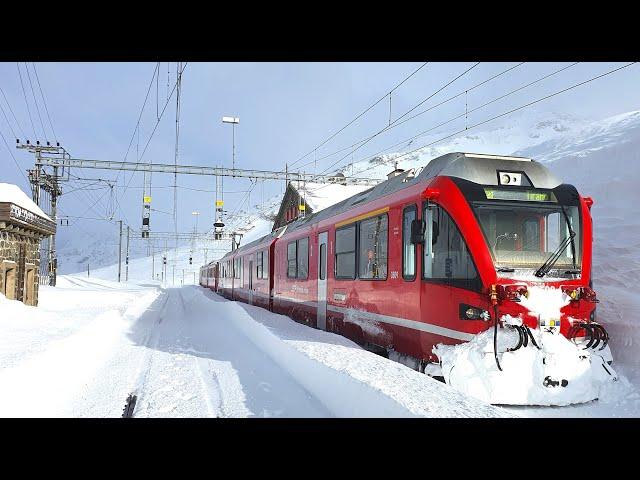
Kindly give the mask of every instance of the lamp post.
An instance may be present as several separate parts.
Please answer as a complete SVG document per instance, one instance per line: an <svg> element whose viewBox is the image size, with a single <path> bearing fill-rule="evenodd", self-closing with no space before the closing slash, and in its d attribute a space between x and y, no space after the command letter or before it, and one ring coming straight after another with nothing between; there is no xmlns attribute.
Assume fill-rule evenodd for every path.
<svg viewBox="0 0 640 480"><path fill-rule="evenodd" d="M235 125L240 123L239 122L239 118L237 117L226 117L226 116L221 118L223 123L228 123L232 124L232 168L235 169Z"/></svg>
<svg viewBox="0 0 640 480"><path fill-rule="evenodd" d="M197 211L193 211L192 214L194 217L195 215L195 232L197 235L198 217L200 214L201 213Z"/></svg>

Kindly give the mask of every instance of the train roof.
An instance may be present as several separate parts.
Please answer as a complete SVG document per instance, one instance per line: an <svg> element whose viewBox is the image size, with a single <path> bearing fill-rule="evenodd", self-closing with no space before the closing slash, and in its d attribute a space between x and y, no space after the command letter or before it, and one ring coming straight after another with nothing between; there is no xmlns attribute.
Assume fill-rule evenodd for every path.
<svg viewBox="0 0 640 480"><path fill-rule="evenodd" d="M418 176L419 182L438 176L448 176L460 178L484 185L498 185L498 171L524 172L534 188L553 189L562 183L553 173L540 163L529 158L512 156L504 156L470 153L454 152L435 158L428 163Z"/></svg>
<svg viewBox="0 0 640 480"><path fill-rule="evenodd" d="M433 159L416 175L413 169L398 174L379 184L320 211L306 216L288 224L287 232L291 232L308 225L345 212L362 203L371 201L428 180L437 176L448 176L460 178L484 185L498 185L498 171L524 172L534 188L554 188L563 183L541 163L526 157L504 156L458 152L453 152Z"/></svg>
<svg viewBox="0 0 640 480"><path fill-rule="evenodd" d="M222 260L231 256L236 253L240 252L245 251L253 247L261 244L269 240L277 238L283 234L288 227L288 224L266 235L246 244L241 246L234 250L227 253L219 259Z"/></svg>

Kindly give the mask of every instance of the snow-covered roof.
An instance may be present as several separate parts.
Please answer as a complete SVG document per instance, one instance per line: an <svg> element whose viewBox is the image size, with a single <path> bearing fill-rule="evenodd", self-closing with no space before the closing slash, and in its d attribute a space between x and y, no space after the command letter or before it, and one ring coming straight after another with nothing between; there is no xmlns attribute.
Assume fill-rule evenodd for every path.
<svg viewBox="0 0 640 480"><path fill-rule="evenodd" d="M5 183L0 183L0 203L12 203L32 213L50 221L52 221L49 216L46 215L17 185Z"/></svg>
<svg viewBox="0 0 640 480"><path fill-rule="evenodd" d="M327 184L309 183L300 184L299 189L297 183L292 183L292 186L298 190L299 194L303 196L306 203L310 206L314 213L333 205L361 192L371 188L370 186L356 185Z"/></svg>

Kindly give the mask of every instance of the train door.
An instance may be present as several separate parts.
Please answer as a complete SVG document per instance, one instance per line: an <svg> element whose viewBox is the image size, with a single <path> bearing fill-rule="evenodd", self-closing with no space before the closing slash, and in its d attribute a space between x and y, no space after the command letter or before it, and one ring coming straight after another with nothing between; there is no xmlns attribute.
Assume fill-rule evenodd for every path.
<svg viewBox="0 0 640 480"><path fill-rule="evenodd" d="M319 234L318 247L318 277L317 328L319 329L326 330L327 293L327 250L328 232L323 232Z"/></svg>
<svg viewBox="0 0 640 480"><path fill-rule="evenodd" d="M253 306L253 260L249 260L248 281L248 303Z"/></svg>

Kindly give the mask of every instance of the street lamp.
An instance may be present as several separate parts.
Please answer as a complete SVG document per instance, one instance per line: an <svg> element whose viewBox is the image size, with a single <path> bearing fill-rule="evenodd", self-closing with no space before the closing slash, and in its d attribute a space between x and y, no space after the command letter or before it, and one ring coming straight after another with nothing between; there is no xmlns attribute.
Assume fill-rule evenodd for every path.
<svg viewBox="0 0 640 480"><path fill-rule="evenodd" d="M193 211L192 214L196 218L194 232L192 243L191 251L189 259L189 264L192 265L192 262L193 252L195 249L197 230L198 217L200 213L201 212L195 211ZM184 276L184 269L183 271L183 278Z"/></svg>
<svg viewBox="0 0 640 480"><path fill-rule="evenodd" d="M195 216L195 233L197 234L198 217L200 214L201 213L197 211L193 211L192 214L193 215Z"/></svg>
<svg viewBox="0 0 640 480"><path fill-rule="evenodd" d="M240 123L239 122L239 118L237 117L229 117L225 116L221 118L223 123L228 123L232 124L232 143L233 147L232 154L232 168L235 169L235 125Z"/></svg>

